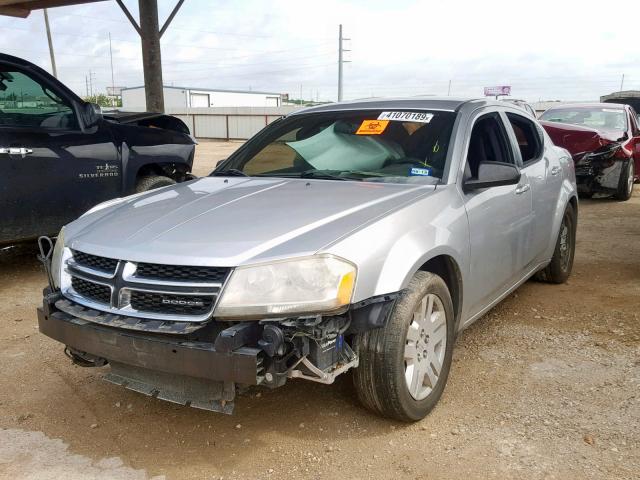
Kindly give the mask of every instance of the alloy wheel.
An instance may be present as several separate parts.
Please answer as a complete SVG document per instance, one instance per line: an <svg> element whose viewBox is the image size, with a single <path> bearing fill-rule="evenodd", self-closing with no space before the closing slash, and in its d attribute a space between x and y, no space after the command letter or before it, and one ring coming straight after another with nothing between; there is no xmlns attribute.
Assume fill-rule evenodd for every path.
<svg viewBox="0 0 640 480"><path fill-rule="evenodd" d="M447 336L447 323L446 314L443 303L437 295L429 293L421 300L414 311L412 320L407 331L404 354L405 370L405 380L410 394L416 400L421 400L427 397L435 387L442 370L446 350Z"/></svg>

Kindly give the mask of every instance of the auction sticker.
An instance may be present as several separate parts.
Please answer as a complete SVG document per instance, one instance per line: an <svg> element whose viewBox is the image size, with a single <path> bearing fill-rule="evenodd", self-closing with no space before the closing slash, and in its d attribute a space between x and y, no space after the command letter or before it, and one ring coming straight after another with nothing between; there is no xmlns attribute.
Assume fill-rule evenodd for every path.
<svg viewBox="0 0 640 480"><path fill-rule="evenodd" d="M358 129L356 133L358 135L377 135L382 134L385 130L390 120L364 120Z"/></svg>
<svg viewBox="0 0 640 480"><path fill-rule="evenodd" d="M403 121L413 122L428 123L432 120L434 114L431 113L419 112L387 111L384 111L379 115L378 120Z"/></svg>

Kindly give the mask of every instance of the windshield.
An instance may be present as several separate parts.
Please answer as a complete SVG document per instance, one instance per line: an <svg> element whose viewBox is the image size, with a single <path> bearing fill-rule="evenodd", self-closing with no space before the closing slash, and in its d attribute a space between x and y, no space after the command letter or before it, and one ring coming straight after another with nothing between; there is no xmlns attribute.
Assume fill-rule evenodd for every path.
<svg viewBox="0 0 640 480"><path fill-rule="evenodd" d="M627 128L625 112L621 109L602 107L583 107L579 108L556 108L545 111L539 119L554 122L565 123L593 128L598 130L621 131L625 131Z"/></svg>
<svg viewBox="0 0 640 480"><path fill-rule="evenodd" d="M371 111L316 113L294 115L272 125L261 134L248 141L245 147L216 169L211 175L233 174L237 175L312 178L334 180L361 180L405 183L410 182L437 182L443 175L455 114L451 112L421 111Z"/></svg>

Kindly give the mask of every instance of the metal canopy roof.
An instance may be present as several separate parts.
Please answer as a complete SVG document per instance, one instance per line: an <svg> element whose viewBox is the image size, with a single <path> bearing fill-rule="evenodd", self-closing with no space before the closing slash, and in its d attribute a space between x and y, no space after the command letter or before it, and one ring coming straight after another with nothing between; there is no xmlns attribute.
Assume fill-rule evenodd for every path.
<svg viewBox="0 0 640 480"><path fill-rule="evenodd" d="M92 3L105 0L0 0L0 15L10 16L24 18L28 17L33 10L56 7L74 5Z"/></svg>

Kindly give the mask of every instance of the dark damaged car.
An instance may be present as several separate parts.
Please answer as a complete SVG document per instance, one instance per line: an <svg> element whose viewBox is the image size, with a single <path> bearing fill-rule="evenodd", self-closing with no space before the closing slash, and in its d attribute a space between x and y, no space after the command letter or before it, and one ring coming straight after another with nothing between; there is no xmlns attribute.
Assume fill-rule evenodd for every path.
<svg viewBox="0 0 640 480"><path fill-rule="evenodd" d="M190 179L196 141L190 136L187 126L178 118L156 113L101 112L100 107L84 101L68 88L41 68L17 57L0 54L0 197L2 201L0 212L0 245L29 240L45 234L54 234L63 225L73 220L95 205L105 201Z"/></svg>
<svg viewBox="0 0 640 480"><path fill-rule="evenodd" d="M638 117L631 106L619 104L574 104L555 107L548 110L540 117L541 123L556 145L566 148L571 154L575 163L578 189L582 197L591 197L595 192L613 195L620 200L627 200L631 197L634 185L640 173L640 130L638 126Z"/></svg>

